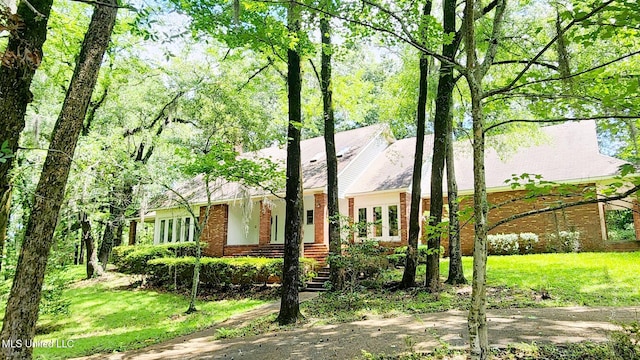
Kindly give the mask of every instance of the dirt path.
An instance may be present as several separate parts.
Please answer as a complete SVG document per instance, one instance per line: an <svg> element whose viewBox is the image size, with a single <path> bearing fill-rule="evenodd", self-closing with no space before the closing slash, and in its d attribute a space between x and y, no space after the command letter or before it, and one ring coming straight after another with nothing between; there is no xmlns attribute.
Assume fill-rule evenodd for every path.
<svg viewBox="0 0 640 360"><path fill-rule="evenodd" d="M294 330L226 340L212 340L219 327L232 328L241 326L255 318L278 311L279 303L275 302L229 319L213 328L142 349L125 353L95 355L86 359L135 359L140 360L163 359L310 359L351 359L362 354L362 349L372 353L384 353L391 354L407 351L410 345L417 351L432 350L444 341L455 347L465 347L467 337L466 312L454 310L440 313L389 318L378 317L360 321L336 325L326 325L308 324ZM617 329L615 322L640 321L640 306L620 308L605 307L595 308L576 307L562 308L517 309L493 310L488 313L489 331L492 346L504 346L508 344L521 342L556 343L578 342L586 340L605 341L609 331ZM301 293L301 301L315 297L314 293Z"/></svg>

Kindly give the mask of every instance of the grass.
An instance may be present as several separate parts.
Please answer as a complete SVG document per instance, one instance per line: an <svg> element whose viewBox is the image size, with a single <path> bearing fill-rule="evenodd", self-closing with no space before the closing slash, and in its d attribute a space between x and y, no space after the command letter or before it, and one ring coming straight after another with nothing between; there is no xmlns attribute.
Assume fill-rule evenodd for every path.
<svg viewBox="0 0 640 360"><path fill-rule="evenodd" d="M63 298L70 303L68 314L42 315L38 321L36 342L45 341L72 342L73 347L63 348L51 348L39 347L34 349L34 359L61 359L99 353L104 353L129 350L144 347L165 340L206 328L229 317L234 314L246 311L264 303L264 301L248 299L238 300L202 301L197 304L199 311L188 315L184 313L188 306L188 299L180 295L143 290L129 289L113 286L108 283L93 280L74 284L63 292ZM83 266L69 268L64 275L70 282L76 282L84 277Z"/></svg>
<svg viewBox="0 0 640 360"><path fill-rule="evenodd" d="M488 308L511 308L565 306L637 306L640 302L640 252L630 253L586 253L489 256L487 272L487 294ZM354 293L328 293L302 305L303 313L323 323L337 323L364 319L371 315L392 316L399 314L414 314L445 311L451 309L467 309L470 296L470 286L444 286L440 294L430 294L420 289L400 290L387 290L384 285L377 289L363 289ZM463 262L466 278L470 281L472 277L472 258L464 257ZM402 274L401 268L385 275L385 282L399 281ZM448 274L448 259L441 261L441 274L444 280ZM418 268L417 281L421 282L424 278L424 265Z"/></svg>

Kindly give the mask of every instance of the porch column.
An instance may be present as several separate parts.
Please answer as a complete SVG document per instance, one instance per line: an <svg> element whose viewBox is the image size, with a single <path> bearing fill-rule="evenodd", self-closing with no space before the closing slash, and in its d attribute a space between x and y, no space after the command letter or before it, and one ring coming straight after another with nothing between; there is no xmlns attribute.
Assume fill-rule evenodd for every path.
<svg viewBox="0 0 640 360"><path fill-rule="evenodd" d="M228 204L219 204L210 206L209 218L203 229L202 236L202 240L208 244L203 250L204 255L215 257L222 257L224 253L224 246L226 245L228 230ZM206 209L206 205L200 208L200 219L204 219Z"/></svg>
<svg viewBox="0 0 640 360"><path fill-rule="evenodd" d="M131 220L133 221L130 221L129 230L129 236L128 245L135 245L136 241L136 235L137 223L135 220Z"/></svg>
<svg viewBox="0 0 640 360"><path fill-rule="evenodd" d="M637 199L636 201L635 199L632 211L633 215L635 234L636 241L640 241L640 204Z"/></svg>
<svg viewBox="0 0 640 360"><path fill-rule="evenodd" d="M354 198L350 197L346 199L348 200L348 208L349 226L352 230L355 220L355 211ZM354 244L355 238L355 233L350 234L350 242Z"/></svg>
<svg viewBox="0 0 640 360"><path fill-rule="evenodd" d="M320 193L318 194L314 194L314 203L315 201L314 210L314 244L325 244L325 227L326 225L325 214L327 210L327 201L328 195L324 193Z"/></svg>
<svg viewBox="0 0 640 360"><path fill-rule="evenodd" d="M399 193L400 206L399 210L400 218L400 236L401 244L405 245L408 244L408 215L410 210L409 205L410 207L410 199L408 199L408 193L404 192Z"/></svg>
<svg viewBox="0 0 640 360"><path fill-rule="evenodd" d="M260 201L260 209L259 232L259 245L266 245L270 244L271 238L271 209L262 201Z"/></svg>

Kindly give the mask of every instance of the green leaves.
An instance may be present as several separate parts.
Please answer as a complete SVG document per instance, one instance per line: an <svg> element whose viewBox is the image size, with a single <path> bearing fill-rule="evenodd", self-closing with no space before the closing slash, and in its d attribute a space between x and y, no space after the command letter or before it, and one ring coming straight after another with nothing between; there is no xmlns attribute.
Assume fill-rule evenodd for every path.
<svg viewBox="0 0 640 360"><path fill-rule="evenodd" d="M184 165L182 169L185 174L191 176L203 175L209 179L223 179L229 182L236 182L251 187L256 187L272 191L277 191L283 187L285 177L284 173L278 164L269 159L261 158L246 158L239 156L239 153L233 149L232 145L225 143L220 143L212 147L211 151L203 155L195 155L183 149L177 152L178 155L189 158L186 165Z"/></svg>
<svg viewBox="0 0 640 360"><path fill-rule="evenodd" d="M13 153L9 147L8 142L8 140L5 140L0 147L0 163L4 163L9 159L14 157Z"/></svg>

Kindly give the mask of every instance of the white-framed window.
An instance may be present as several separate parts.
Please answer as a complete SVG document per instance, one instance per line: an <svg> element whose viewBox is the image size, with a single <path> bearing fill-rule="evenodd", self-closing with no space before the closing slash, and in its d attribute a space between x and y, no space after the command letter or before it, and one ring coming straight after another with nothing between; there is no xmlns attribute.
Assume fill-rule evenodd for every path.
<svg viewBox="0 0 640 360"><path fill-rule="evenodd" d="M161 219L157 220L157 229L154 238L154 243L158 244L184 242L189 242L193 241L194 231L194 222L192 217L187 217L183 216L181 217L174 217Z"/></svg>
<svg viewBox="0 0 640 360"><path fill-rule="evenodd" d="M373 239L387 241L399 241L400 231L399 204L384 204L380 205L361 207L357 209L358 238L363 239L368 237Z"/></svg>

